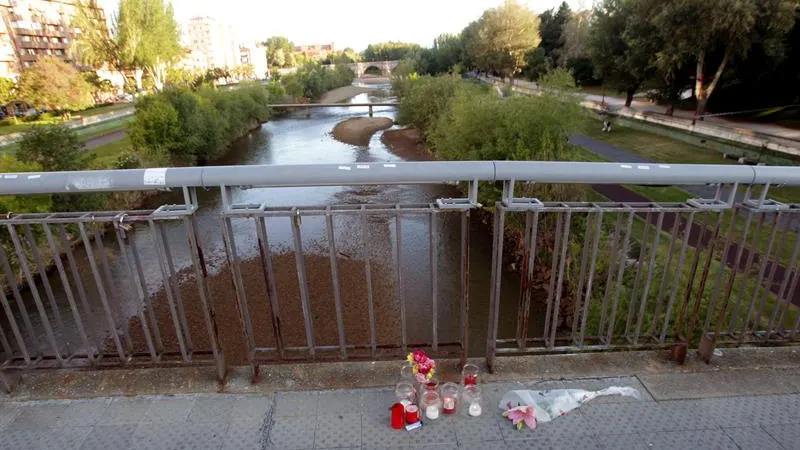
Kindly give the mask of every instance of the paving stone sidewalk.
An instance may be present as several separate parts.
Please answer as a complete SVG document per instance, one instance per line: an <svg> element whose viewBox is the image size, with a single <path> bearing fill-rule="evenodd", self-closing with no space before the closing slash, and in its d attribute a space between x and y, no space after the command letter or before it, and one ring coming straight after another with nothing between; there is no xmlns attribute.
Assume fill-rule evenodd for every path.
<svg viewBox="0 0 800 450"><path fill-rule="evenodd" d="M0 449L16 450L39 449L278 449L347 448L378 449L386 448L445 449L727 449L800 449L800 394L748 396L662 401L655 401L636 377L546 382L516 383L493 383L482 385L485 414L478 418L448 416L425 424L422 429L411 432L392 430L389 425L389 408L394 398L392 388L327 391L284 392L265 396L248 396L227 394L110 398L37 402L12 402L0 404ZM517 431L498 413L497 404L504 393L513 389L537 389L577 388L595 390L609 386L633 386L642 393L641 400L618 397L598 398L565 416L531 430Z"/></svg>

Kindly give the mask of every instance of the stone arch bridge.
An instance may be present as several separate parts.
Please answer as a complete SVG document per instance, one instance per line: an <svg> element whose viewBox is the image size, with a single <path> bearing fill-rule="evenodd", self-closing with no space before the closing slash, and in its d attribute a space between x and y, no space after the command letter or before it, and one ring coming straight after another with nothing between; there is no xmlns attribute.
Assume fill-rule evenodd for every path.
<svg viewBox="0 0 800 450"><path fill-rule="evenodd" d="M367 69L374 67L378 68L381 72L382 75L386 76L390 75L400 62L398 59L393 61L371 61L352 63L348 65L358 78L359 77L363 76Z"/></svg>

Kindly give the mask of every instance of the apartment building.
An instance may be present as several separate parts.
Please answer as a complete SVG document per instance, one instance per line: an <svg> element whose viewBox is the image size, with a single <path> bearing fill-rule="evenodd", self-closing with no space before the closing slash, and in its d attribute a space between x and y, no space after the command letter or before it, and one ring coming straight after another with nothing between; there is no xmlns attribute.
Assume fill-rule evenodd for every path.
<svg viewBox="0 0 800 450"><path fill-rule="evenodd" d="M239 45L241 66L251 65L256 79L266 79L269 71L266 50L262 45L254 42L250 42Z"/></svg>
<svg viewBox="0 0 800 450"><path fill-rule="evenodd" d="M232 68L241 64L239 46L234 43L233 34L231 27L218 23L213 17L197 17L190 19L188 27L188 44L190 49L204 55L205 61L203 69L218 68Z"/></svg>
<svg viewBox="0 0 800 450"><path fill-rule="evenodd" d="M80 30L73 28L71 24L76 11L75 5L80 0L0 0L0 71L0 77L15 78L21 71L30 66L43 56L56 56L70 63L74 62L71 57L69 49L74 37L79 34ZM104 17L101 10L100 17Z"/></svg>

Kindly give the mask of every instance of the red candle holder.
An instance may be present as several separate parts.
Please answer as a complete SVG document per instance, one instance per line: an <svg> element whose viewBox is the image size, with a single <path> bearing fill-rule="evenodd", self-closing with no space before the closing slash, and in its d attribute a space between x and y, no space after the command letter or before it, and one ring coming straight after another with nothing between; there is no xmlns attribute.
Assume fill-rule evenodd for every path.
<svg viewBox="0 0 800 450"><path fill-rule="evenodd" d="M478 367L472 364L466 364L463 369L462 372L464 382L464 386L473 386L478 384L478 374L479 370Z"/></svg>
<svg viewBox="0 0 800 450"><path fill-rule="evenodd" d="M405 409L405 420L407 424L411 424L415 423L419 421L419 408L415 405L408 405Z"/></svg>

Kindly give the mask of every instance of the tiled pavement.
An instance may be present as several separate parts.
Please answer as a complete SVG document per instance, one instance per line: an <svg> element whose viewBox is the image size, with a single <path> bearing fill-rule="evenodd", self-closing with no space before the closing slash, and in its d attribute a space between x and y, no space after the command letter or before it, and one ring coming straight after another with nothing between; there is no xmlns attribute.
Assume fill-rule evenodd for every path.
<svg viewBox="0 0 800 450"><path fill-rule="evenodd" d="M478 418L454 416L427 423L421 429L410 432L392 430L389 425L389 407L393 399L391 388L309 392L288 392L267 396L246 396L226 394L92 399L88 400L7 403L0 405L0 450L52 449L233 449L390 448L435 449L659 449L800 449L800 394L773 396L747 396L655 402L635 377L521 384L495 383L483 385L485 415ZM642 393L642 400L610 397L599 398L567 415L533 430L517 431L494 409L506 390L525 388L534 389L574 388L599 389L611 385L634 386Z"/></svg>

